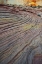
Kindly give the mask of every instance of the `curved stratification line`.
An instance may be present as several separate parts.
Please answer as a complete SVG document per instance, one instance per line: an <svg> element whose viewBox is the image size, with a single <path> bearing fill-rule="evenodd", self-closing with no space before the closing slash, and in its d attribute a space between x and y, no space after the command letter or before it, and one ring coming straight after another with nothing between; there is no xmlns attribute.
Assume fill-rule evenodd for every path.
<svg viewBox="0 0 42 64"><path fill-rule="evenodd" d="M26 47L30 45L30 44L33 40L33 39L39 35L38 33L37 35L30 40L29 44L25 45L22 50L19 51L12 59L13 60L11 60L6 64L13 64L13 62L17 61L15 60L19 58L16 58ZM39 31L39 33L40 33L40 32Z"/></svg>

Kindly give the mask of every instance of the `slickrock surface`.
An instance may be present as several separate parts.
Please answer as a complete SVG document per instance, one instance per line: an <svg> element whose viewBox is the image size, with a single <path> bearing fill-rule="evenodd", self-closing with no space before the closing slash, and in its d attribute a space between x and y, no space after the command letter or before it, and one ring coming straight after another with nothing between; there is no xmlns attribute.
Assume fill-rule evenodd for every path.
<svg viewBox="0 0 42 64"><path fill-rule="evenodd" d="M13 6L0 6L0 64L42 64L42 9L40 10L35 9L30 7L23 7L19 6L21 7L15 6L17 7Z"/></svg>

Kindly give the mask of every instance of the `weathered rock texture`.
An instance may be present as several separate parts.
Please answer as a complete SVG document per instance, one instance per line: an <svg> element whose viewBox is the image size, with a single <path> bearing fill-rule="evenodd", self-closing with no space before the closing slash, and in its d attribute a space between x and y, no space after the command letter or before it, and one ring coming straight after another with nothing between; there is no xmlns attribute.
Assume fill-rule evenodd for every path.
<svg viewBox="0 0 42 64"><path fill-rule="evenodd" d="M39 15L36 13L41 12L42 13L40 10L37 10L30 7L24 7L26 8L19 6L21 7L14 7L16 6L12 7L13 6L9 7L11 6L0 6L0 64L42 64L42 21L41 14Z"/></svg>

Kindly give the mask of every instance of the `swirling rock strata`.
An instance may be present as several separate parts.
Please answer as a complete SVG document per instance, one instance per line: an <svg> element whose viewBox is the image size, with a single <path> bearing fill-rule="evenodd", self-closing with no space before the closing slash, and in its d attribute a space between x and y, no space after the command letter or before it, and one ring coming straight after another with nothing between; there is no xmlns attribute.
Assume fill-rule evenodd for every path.
<svg viewBox="0 0 42 64"><path fill-rule="evenodd" d="M42 64L42 18L38 16L37 15L37 14L32 13L24 11L18 11L20 12L15 11L14 14L10 13L9 8L6 13L6 8L2 9L4 8L0 8L0 12L2 12L3 13L2 16L0 15L1 16L0 21L0 64ZM4 15L4 19L3 17ZM5 15L4 13L5 12ZM10 14L7 14L8 13ZM6 18L7 17L9 18Z"/></svg>

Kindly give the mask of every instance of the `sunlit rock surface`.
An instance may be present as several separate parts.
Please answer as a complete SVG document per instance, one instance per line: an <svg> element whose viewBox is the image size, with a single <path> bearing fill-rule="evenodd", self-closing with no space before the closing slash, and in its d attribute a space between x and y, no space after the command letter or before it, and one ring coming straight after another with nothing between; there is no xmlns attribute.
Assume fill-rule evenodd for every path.
<svg viewBox="0 0 42 64"><path fill-rule="evenodd" d="M38 5L42 6L42 0L0 0L0 4L11 4L15 5L13 4L22 5L26 5L31 4Z"/></svg>
<svg viewBox="0 0 42 64"><path fill-rule="evenodd" d="M18 6L14 5L16 6L11 6L7 5L9 6L0 6L0 64L42 64L42 19L41 14L42 16L41 12L42 14L42 9L33 8L31 7Z"/></svg>

